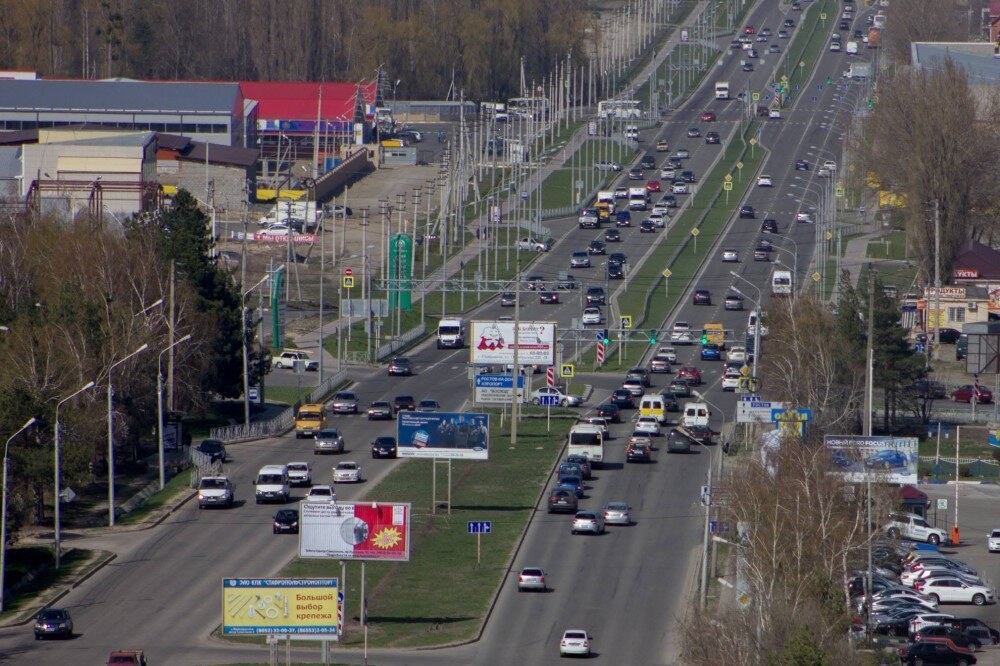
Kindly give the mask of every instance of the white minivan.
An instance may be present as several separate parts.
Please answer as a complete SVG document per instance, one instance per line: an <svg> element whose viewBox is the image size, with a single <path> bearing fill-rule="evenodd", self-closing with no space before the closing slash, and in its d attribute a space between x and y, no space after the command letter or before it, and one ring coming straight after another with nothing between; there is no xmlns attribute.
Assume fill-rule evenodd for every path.
<svg viewBox="0 0 1000 666"><path fill-rule="evenodd" d="M254 484L255 488L255 499L258 504L267 501L284 503L288 501L290 493L289 488L290 484L286 465L266 465L260 468Z"/></svg>
<svg viewBox="0 0 1000 666"><path fill-rule="evenodd" d="M661 425L667 424L666 407L662 394L654 394L650 393L642 396L640 401L639 416L654 416Z"/></svg>
<svg viewBox="0 0 1000 666"><path fill-rule="evenodd" d="M684 407L681 425L685 427L700 426L708 427L711 414L708 407L707 403L697 402L689 402Z"/></svg>

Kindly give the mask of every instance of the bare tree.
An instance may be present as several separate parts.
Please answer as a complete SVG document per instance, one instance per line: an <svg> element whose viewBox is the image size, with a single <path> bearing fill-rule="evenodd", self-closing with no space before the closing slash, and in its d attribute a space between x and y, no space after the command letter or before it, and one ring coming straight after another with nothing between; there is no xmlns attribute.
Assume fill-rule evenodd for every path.
<svg viewBox="0 0 1000 666"><path fill-rule="evenodd" d="M883 33L885 46L895 61L901 63L909 63L911 58L911 43L927 41L936 42L961 41L967 38L967 29L960 19L963 9L957 0L894 0L885 11L891 28Z"/></svg>

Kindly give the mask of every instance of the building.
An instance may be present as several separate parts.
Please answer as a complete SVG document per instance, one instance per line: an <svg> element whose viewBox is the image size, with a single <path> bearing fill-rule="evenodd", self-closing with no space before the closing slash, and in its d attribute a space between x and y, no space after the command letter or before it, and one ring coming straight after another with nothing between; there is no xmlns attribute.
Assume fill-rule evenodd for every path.
<svg viewBox="0 0 1000 666"><path fill-rule="evenodd" d="M1000 319L1000 251L971 239L956 256L953 262L953 284L981 288L986 290L989 296L988 311L990 319Z"/></svg>
<svg viewBox="0 0 1000 666"><path fill-rule="evenodd" d="M187 189L207 207L216 210L241 211L247 202L256 198L256 182L259 154L257 150L194 141L182 136L159 133L157 149L157 178L167 196L179 189Z"/></svg>
<svg viewBox="0 0 1000 666"><path fill-rule="evenodd" d="M990 87L1000 85L1000 58L995 58L995 45L990 43L958 42L912 42L911 47L911 61L914 66L920 69L934 70L943 69L945 61L949 59L964 70L971 86Z"/></svg>
<svg viewBox="0 0 1000 666"><path fill-rule="evenodd" d="M236 147L256 147L257 103L244 98L238 84L225 82L156 82L122 79L100 80L54 80L7 78L0 71L0 133L78 125L85 123L122 130L178 134L198 141Z"/></svg>
<svg viewBox="0 0 1000 666"><path fill-rule="evenodd" d="M942 329L951 328L961 331L964 324L986 322L989 318L989 295L986 288L971 286L942 286L939 300L934 287L925 288L924 297L917 302L916 328L921 331L932 331L938 324Z"/></svg>
<svg viewBox="0 0 1000 666"><path fill-rule="evenodd" d="M988 11L988 21L989 41L996 46L1000 44L1000 0L990 0Z"/></svg>

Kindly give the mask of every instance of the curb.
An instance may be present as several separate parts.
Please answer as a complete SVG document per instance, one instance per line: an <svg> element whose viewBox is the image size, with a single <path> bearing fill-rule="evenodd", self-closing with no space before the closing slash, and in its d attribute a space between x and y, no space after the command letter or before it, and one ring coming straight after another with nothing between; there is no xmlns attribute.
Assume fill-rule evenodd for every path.
<svg viewBox="0 0 1000 666"><path fill-rule="evenodd" d="M41 604L40 608L48 607L59 601L118 557L117 553L111 553L80 578L70 584L53 597ZM27 617L9 622L5 624L0 624L0 627L13 627L24 626L33 621L37 610L30 613Z"/></svg>

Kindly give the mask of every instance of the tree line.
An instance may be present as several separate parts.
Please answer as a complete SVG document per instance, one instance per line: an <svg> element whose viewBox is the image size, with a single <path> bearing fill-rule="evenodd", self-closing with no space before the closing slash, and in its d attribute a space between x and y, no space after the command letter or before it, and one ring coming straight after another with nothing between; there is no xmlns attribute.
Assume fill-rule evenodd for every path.
<svg viewBox="0 0 1000 666"><path fill-rule="evenodd" d="M588 52L585 30L592 23L590 10L580 0L307 0L149 0L139 3L122 0L26 0L0 4L0 68L36 70L48 77L296 81L372 81L379 66L383 65L399 99L443 99L453 84L470 99L506 99L520 93L520 63L523 55L527 81L541 82L569 52L583 56Z"/></svg>

